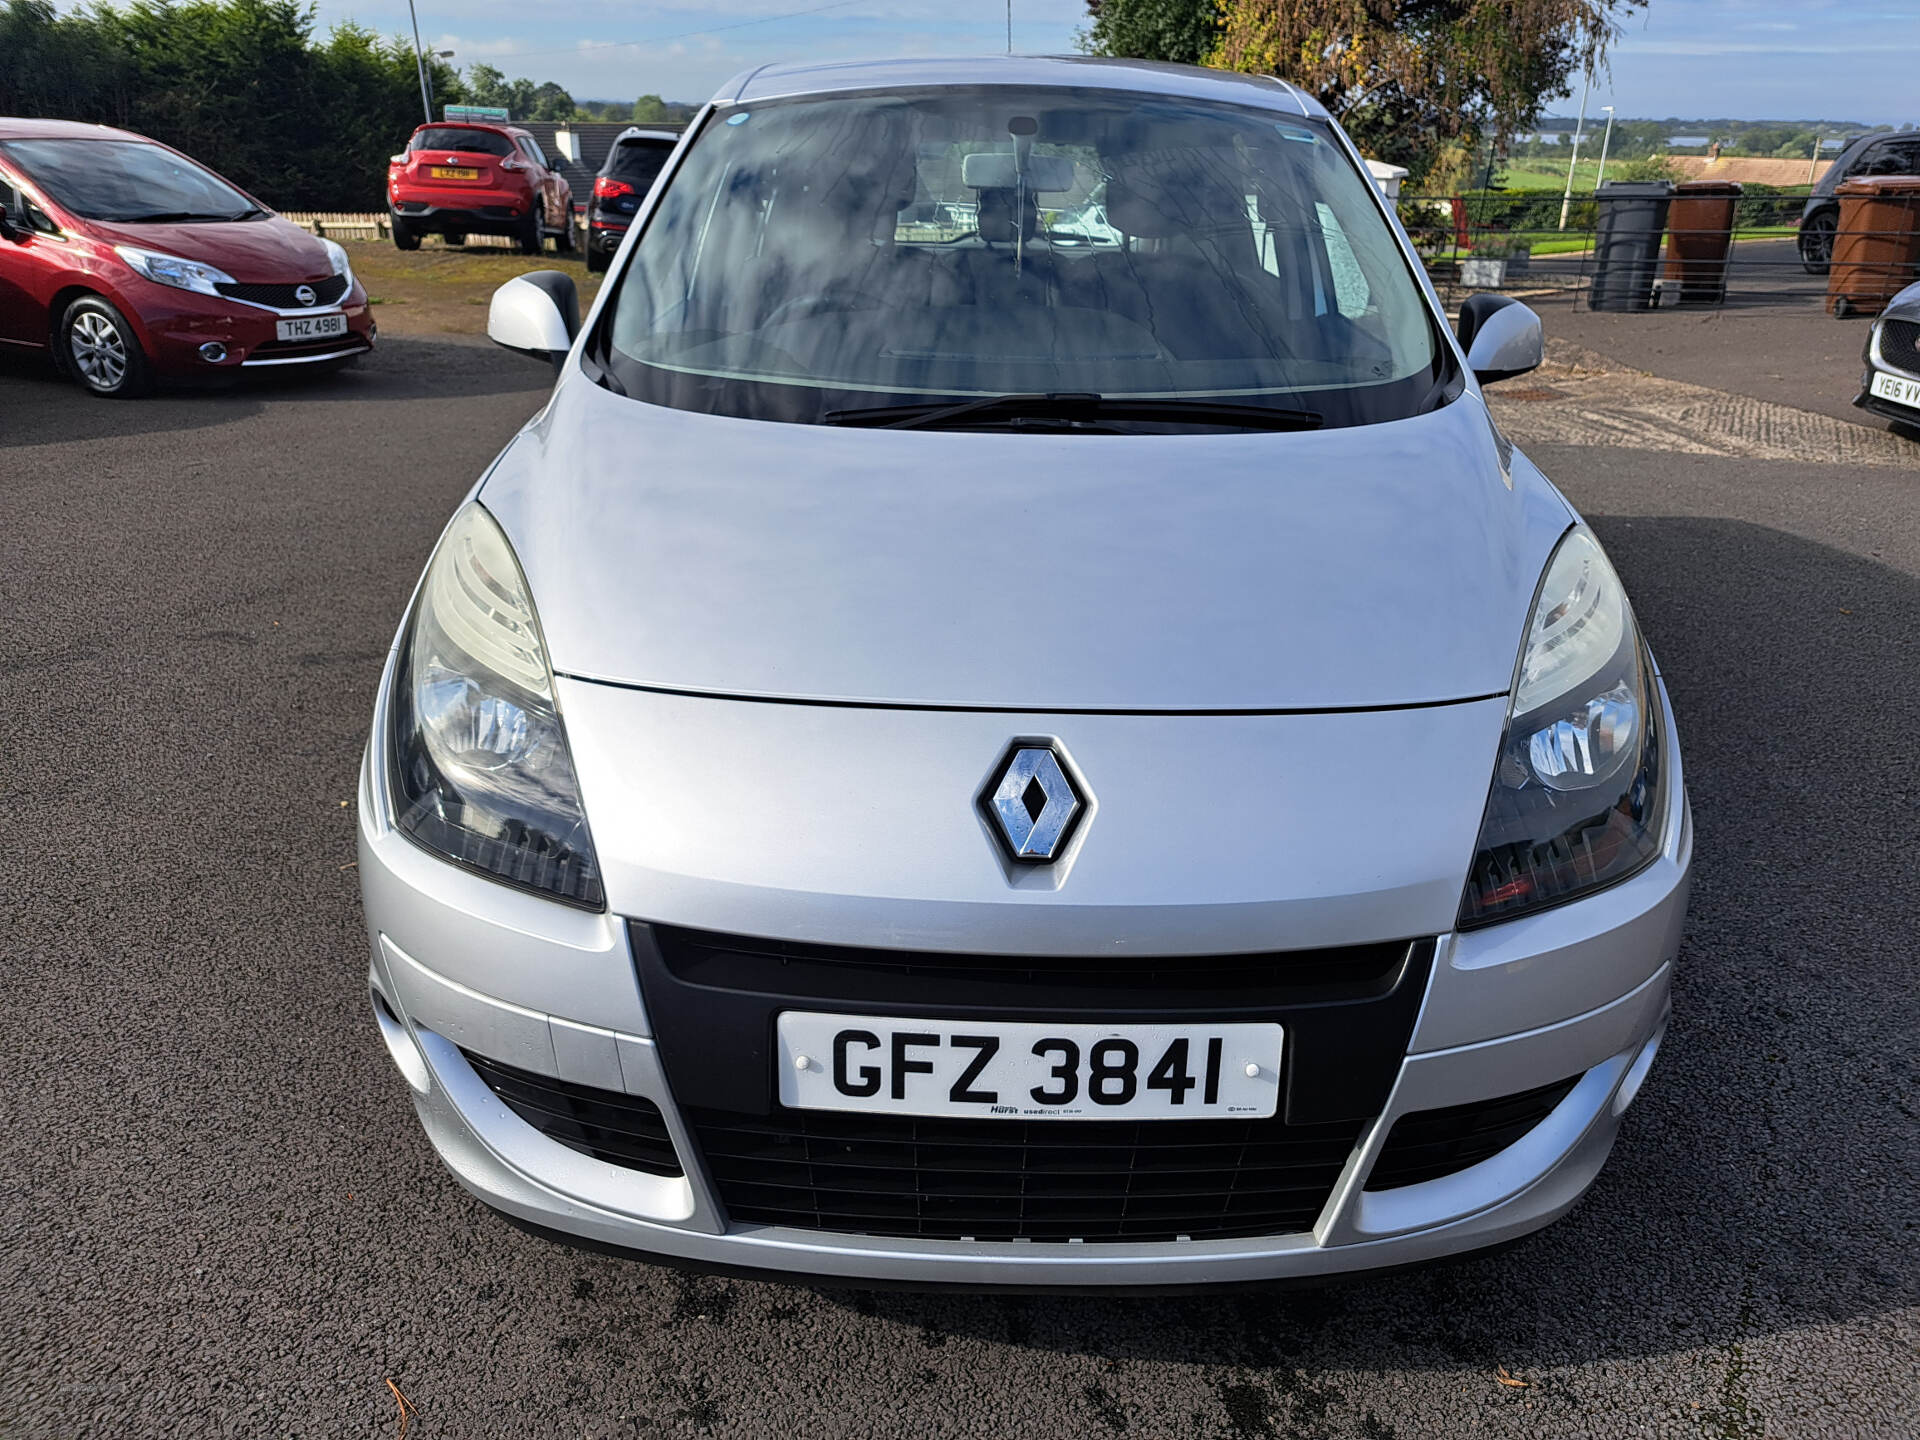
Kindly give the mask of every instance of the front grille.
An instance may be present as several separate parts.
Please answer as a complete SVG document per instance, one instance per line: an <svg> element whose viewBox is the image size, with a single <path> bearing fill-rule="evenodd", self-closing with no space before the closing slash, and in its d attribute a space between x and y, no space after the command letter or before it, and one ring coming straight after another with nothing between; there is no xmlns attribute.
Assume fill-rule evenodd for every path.
<svg viewBox="0 0 1920 1440"><path fill-rule="evenodd" d="M468 1063L495 1094L523 1120L549 1138L600 1161L660 1176L680 1176L683 1172L660 1109L651 1100L538 1075L462 1050Z"/></svg>
<svg viewBox="0 0 1920 1440"><path fill-rule="evenodd" d="M1381 1191L1416 1184L1461 1171L1494 1156L1527 1134L1564 1099L1581 1077L1577 1075L1524 1093L1451 1107L1409 1113L1396 1121L1365 1185L1368 1191Z"/></svg>
<svg viewBox="0 0 1920 1440"><path fill-rule="evenodd" d="M1240 1003L1282 997L1307 999L1380 993L1393 984L1409 954L1408 941L1304 951L1219 955L1143 955L1125 952L1089 956L1027 957L964 953L868 949L749 938L656 925L650 928L667 968L681 981L707 987L847 999L879 989L955 999L957 994L989 987L992 1002L1004 1005L1035 989L1073 992L1082 1004L1096 991L1105 1001L1139 991L1161 1005L1183 1003L1196 993Z"/></svg>
<svg viewBox="0 0 1920 1440"><path fill-rule="evenodd" d="M1290 1124L1277 1119L1137 1122L931 1119L775 1109L767 1116L698 1109L684 1111L732 1221L906 1238L1107 1242L1193 1240L1295 1233L1312 1228L1358 1138L1360 1122Z"/></svg>
<svg viewBox="0 0 1920 1440"><path fill-rule="evenodd" d="M1911 373L1920 374L1920 322L1896 318L1881 321L1879 348L1882 358L1889 364Z"/></svg>
<svg viewBox="0 0 1920 1440"><path fill-rule="evenodd" d="M349 287L348 277L342 274L309 283L316 297L309 307L295 296L299 284L231 283L218 283L215 288L224 296L250 303L284 309L297 309L333 305L345 295Z"/></svg>

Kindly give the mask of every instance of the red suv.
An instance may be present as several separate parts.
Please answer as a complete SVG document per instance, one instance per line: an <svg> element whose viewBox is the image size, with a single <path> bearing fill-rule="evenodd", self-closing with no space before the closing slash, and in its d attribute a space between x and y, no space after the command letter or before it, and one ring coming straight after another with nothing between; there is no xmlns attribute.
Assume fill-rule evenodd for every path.
<svg viewBox="0 0 1920 1440"><path fill-rule="evenodd" d="M515 237L524 253L540 254L545 236L554 236L561 251L574 249L573 206L570 183L552 167L529 132L514 126L448 122L422 126L414 132L405 151L390 158L388 192L394 242L401 251L417 249L423 234L439 233L451 244L461 244L470 232Z"/></svg>
<svg viewBox="0 0 1920 1440"><path fill-rule="evenodd" d="M69 122L0 118L0 351L44 352L95 395L122 397L145 393L161 377L210 377L258 367L339 365L372 348L376 327L341 246L313 237L186 156L135 133Z"/></svg>

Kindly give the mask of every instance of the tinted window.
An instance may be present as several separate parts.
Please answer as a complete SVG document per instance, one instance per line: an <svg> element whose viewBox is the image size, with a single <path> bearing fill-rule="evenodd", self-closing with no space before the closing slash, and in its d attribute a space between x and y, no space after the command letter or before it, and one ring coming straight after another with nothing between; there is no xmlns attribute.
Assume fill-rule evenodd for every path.
<svg viewBox="0 0 1920 1440"><path fill-rule="evenodd" d="M626 141L617 146L601 173L630 184L638 191L644 193L658 176L673 148L672 144L658 141Z"/></svg>
<svg viewBox="0 0 1920 1440"><path fill-rule="evenodd" d="M1112 399L1210 399L1319 412L1331 426L1410 416L1431 395L1444 362L1428 309L1370 186L1325 127L1264 110L1155 95L992 87L791 101L718 114L694 142L622 277L599 354L627 394L665 404L763 418L818 422L831 409L1021 393L1095 394Z"/></svg>
<svg viewBox="0 0 1920 1440"><path fill-rule="evenodd" d="M484 154L497 157L506 157L515 153L511 137L496 131L461 127L433 127L416 132L410 147L416 151L428 150Z"/></svg>
<svg viewBox="0 0 1920 1440"><path fill-rule="evenodd" d="M254 211L253 202L222 179L191 161L150 142L78 139L9 140L0 146L57 204L83 218L110 222L237 219Z"/></svg>
<svg viewBox="0 0 1920 1440"><path fill-rule="evenodd" d="M522 137L518 142L521 149L527 157L542 168L550 168L543 152L537 144L529 138Z"/></svg>

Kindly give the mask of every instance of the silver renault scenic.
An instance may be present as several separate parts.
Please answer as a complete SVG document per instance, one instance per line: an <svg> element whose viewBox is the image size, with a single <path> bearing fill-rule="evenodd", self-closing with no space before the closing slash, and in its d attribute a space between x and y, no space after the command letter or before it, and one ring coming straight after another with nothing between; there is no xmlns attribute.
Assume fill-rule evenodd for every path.
<svg viewBox="0 0 1920 1440"><path fill-rule="evenodd" d="M1660 1045L1688 890L1692 832L1671 708L1620 581L1580 516L1489 418L1480 387L1540 363L1540 321L1521 304L1478 296L1453 326L1346 134L1315 101L1279 81L1149 64L1013 57L758 69L728 84L698 116L644 203L586 320L564 274L516 278L492 300L490 334L557 367L555 390L451 517L399 628L380 688L358 795L374 1018L433 1144L459 1182L512 1222L559 1239L692 1264L843 1282L1135 1288L1313 1277L1423 1261L1508 1241L1564 1215L1594 1180Z"/></svg>

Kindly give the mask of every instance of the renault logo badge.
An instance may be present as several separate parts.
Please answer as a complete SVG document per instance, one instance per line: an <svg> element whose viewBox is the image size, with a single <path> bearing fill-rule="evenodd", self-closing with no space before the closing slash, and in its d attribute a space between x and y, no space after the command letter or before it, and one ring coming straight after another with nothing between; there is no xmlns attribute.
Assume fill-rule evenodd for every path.
<svg viewBox="0 0 1920 1440"><path fill-rule="evenodd" d="M1016 742L992 787L980 798L989 820L1016 861L1043 865L1058 859L1087 807L1054 745L1037 742Z"/></svg>

